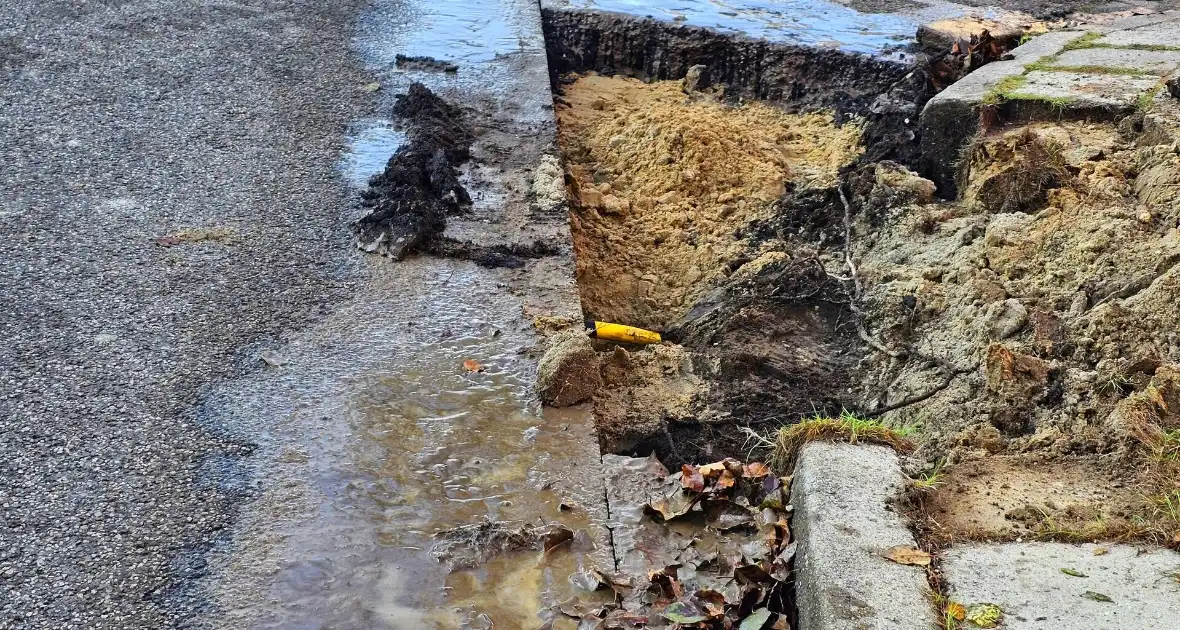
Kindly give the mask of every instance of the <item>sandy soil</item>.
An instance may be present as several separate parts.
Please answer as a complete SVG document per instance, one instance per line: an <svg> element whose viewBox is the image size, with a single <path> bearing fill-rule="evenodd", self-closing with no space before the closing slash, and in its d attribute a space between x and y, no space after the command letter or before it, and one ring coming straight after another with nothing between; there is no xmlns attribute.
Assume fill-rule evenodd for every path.
<svg viewBox="0 0 1180 630"><path fill-rule="evenodd" d="M789 114L761 103L732 108L705 95L686 95L680 82L643 83L633 79L588 75L566 87L558 110L560 142L571 182L572 218L579 283L585 310L596 318L658 329L680 316L704 290L727 274L726 264L751 248L740 227L769 216L773 205L788 188L818 187L833 184L838 168L857 157L860 129L852 124L836 129L829 114Z"/></svg>

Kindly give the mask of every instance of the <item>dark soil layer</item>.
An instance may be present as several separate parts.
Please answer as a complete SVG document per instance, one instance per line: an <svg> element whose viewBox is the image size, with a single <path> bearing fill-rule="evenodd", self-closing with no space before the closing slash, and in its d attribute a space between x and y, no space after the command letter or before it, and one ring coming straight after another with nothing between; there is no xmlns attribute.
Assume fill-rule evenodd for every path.
<svg viewBox="0 0 1180 630"><path fill-rule="evenodd" d="M557 78L567 73L592 71L602 74L622 74L648 80L676 80L684 78L693 66L705 66L698 89L724 85L728 96L772 102L794 111L824 108L837 110L841 123L853 114L866 118L866 160L894 159L911 165L916 159L916 120L921 107L932 94L923 55L906 53L900 60L767 41L642 18L605 12L544 9L542 13L550 67L555 77L555 92L561 92Z"/></svg>

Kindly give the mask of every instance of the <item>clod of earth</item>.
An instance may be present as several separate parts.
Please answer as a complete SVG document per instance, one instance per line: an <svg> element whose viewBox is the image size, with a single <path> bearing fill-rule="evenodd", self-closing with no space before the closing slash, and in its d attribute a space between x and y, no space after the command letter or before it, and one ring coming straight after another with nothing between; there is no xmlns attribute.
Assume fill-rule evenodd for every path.
<svg viewBox="0 0 1180 630"><path fill-rule="evenodd" d="M555 407L565 407L588 400L602 385L598 355L594 350L588 337L584 332L574 329L567 329L557 333L546 341L547 347L538 364L537 391L542 402Z"/></svg>
<svg viewBox="0 0 1180 630"><path fill-rule="evenodd" d="M429 551L433 557L452 571L479 566L496 555L529 550L547 552L575 540L575 532L560 524L556 523L540 526L487 520L477 524L462 526L435 533L436 542Z"/></svg>
<svg viewBox="0 0 1180 630"><path fill-rule="evenodd" d="M407 128L406 139L386 165L384 171L370 179L368 188L362 195L362 204L370 211L352 224L358 246L365 251L379 253L400 261L412 253L421 252L470 261L486 267L522 267L525 260L554 255L558 250L551 243L541 242L480 245L443 236L448 217L468 211L471 205L470 195L460 182L458 168L469 160L474 131L462 110L444 100L420 83L414 82L406 94L397 96L394 113Z"/></svg>

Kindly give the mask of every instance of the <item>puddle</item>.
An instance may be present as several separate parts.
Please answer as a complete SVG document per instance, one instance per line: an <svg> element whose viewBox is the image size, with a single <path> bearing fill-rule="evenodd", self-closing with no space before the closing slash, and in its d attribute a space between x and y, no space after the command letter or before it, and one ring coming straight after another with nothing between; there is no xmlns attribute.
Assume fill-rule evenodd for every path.
<svg viewBox="0 0 1180 630"><path fill-rule="evenodd" d="M471 0L438 0L431 2L379 1L371 7L361 24L362 33L357 42L358 51L367 62L386 68L395 67L397 55L430 57L455 63L461 66L491 61L500 56L543 47L540 32L530 20L534 19L526 9L535 10L535 4L506 2L479 2Z"/></svg>
<svg viewBox="0 0 1180 630"><path fill-rule="evenodd" d="M369 179L385 169L385 165L406 139L406 133L394 128L393 120L382 118L370 118L357 123L348 134L348 151L340 164L340 169L347 182L359 189L366 189Z"/></svg>
<svg viewBox="0 0 1180 630"><path fill-rule="evenodd" d="M359 189L366 188L369 178L383 171L388 161L405 140L405 133L395 128L393 121L380 118L362 120L355 125L347 137L348 147L347 152L340 166L343 175L349 184Z"/></svg>
<svg viewBox="0 0 1180 630"><path fill-rule="evenodd" d="M428 553L437 531L490 518L539 524L558 521L593 538L602 490L580 478L597 467L598 455L587 412L539 410L531 395L532 363L518 351L532 342L531 323L522 318L518 301L504 294L492 272L466 264L419 258L378 266L375 297L359 300L334 314L320 327L283 346L284 363L212 394L206 410L212 423L249 422L263 438L256 477L264 492L245 515L214 592L232 627L319 628L323 627L440 628L525 627L543 622L538 610L575 594L567 576L595 561L595 550L583 545L546 554L526 550L501 556L475 569L450 573ZM503 596L504 584L514 584L512 597Z"/></svg>
<svg viewBox="0 0 1180 630"><path fill-rule="evenodd" d="M773 41L836 48L851 52L874 53L912 41L920 23L965 14L965 7L942 2L914 3L914 7L891 13L864 13L838 3L813 0L546 0L546 7L558 9L593 9L642 16L693 26L702 27ZM984 16L992 15L990 11L971 11Z"/></svg>

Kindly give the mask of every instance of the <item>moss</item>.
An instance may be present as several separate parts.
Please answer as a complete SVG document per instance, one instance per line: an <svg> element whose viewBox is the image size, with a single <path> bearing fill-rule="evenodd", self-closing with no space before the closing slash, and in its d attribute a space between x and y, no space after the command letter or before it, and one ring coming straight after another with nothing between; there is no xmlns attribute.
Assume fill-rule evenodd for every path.
<svg viewBox="0 0 1180 630"><path fill-rule="evenodd" d="M1103 35L1097 32L1088 32L1066 44L1062 49L1062 51L1076 50L1090 48L1098 47L1097 40L1101 39Z"/></svg>
<svg viewBox="0 0 1180 630"><path fill-rule="evenodd" d="M988 93L984 95L982 102L985 105L997 105L1009 100L1013 92L1023 86L1027 80L1026 75L1017 75L1007 77L997 82Z"/></svg>
<svg viewBox="0 0 1180 630"><path fill-rule="evenodd" d="M1081 74L1123 75L1136 76L1155 76L1155 73L1147 72L1139 69L1096 65L1085 65L1063 66L1039 61L1026 67L1027 72L1037 71L1056 72L1071 72Z"/></svg>

